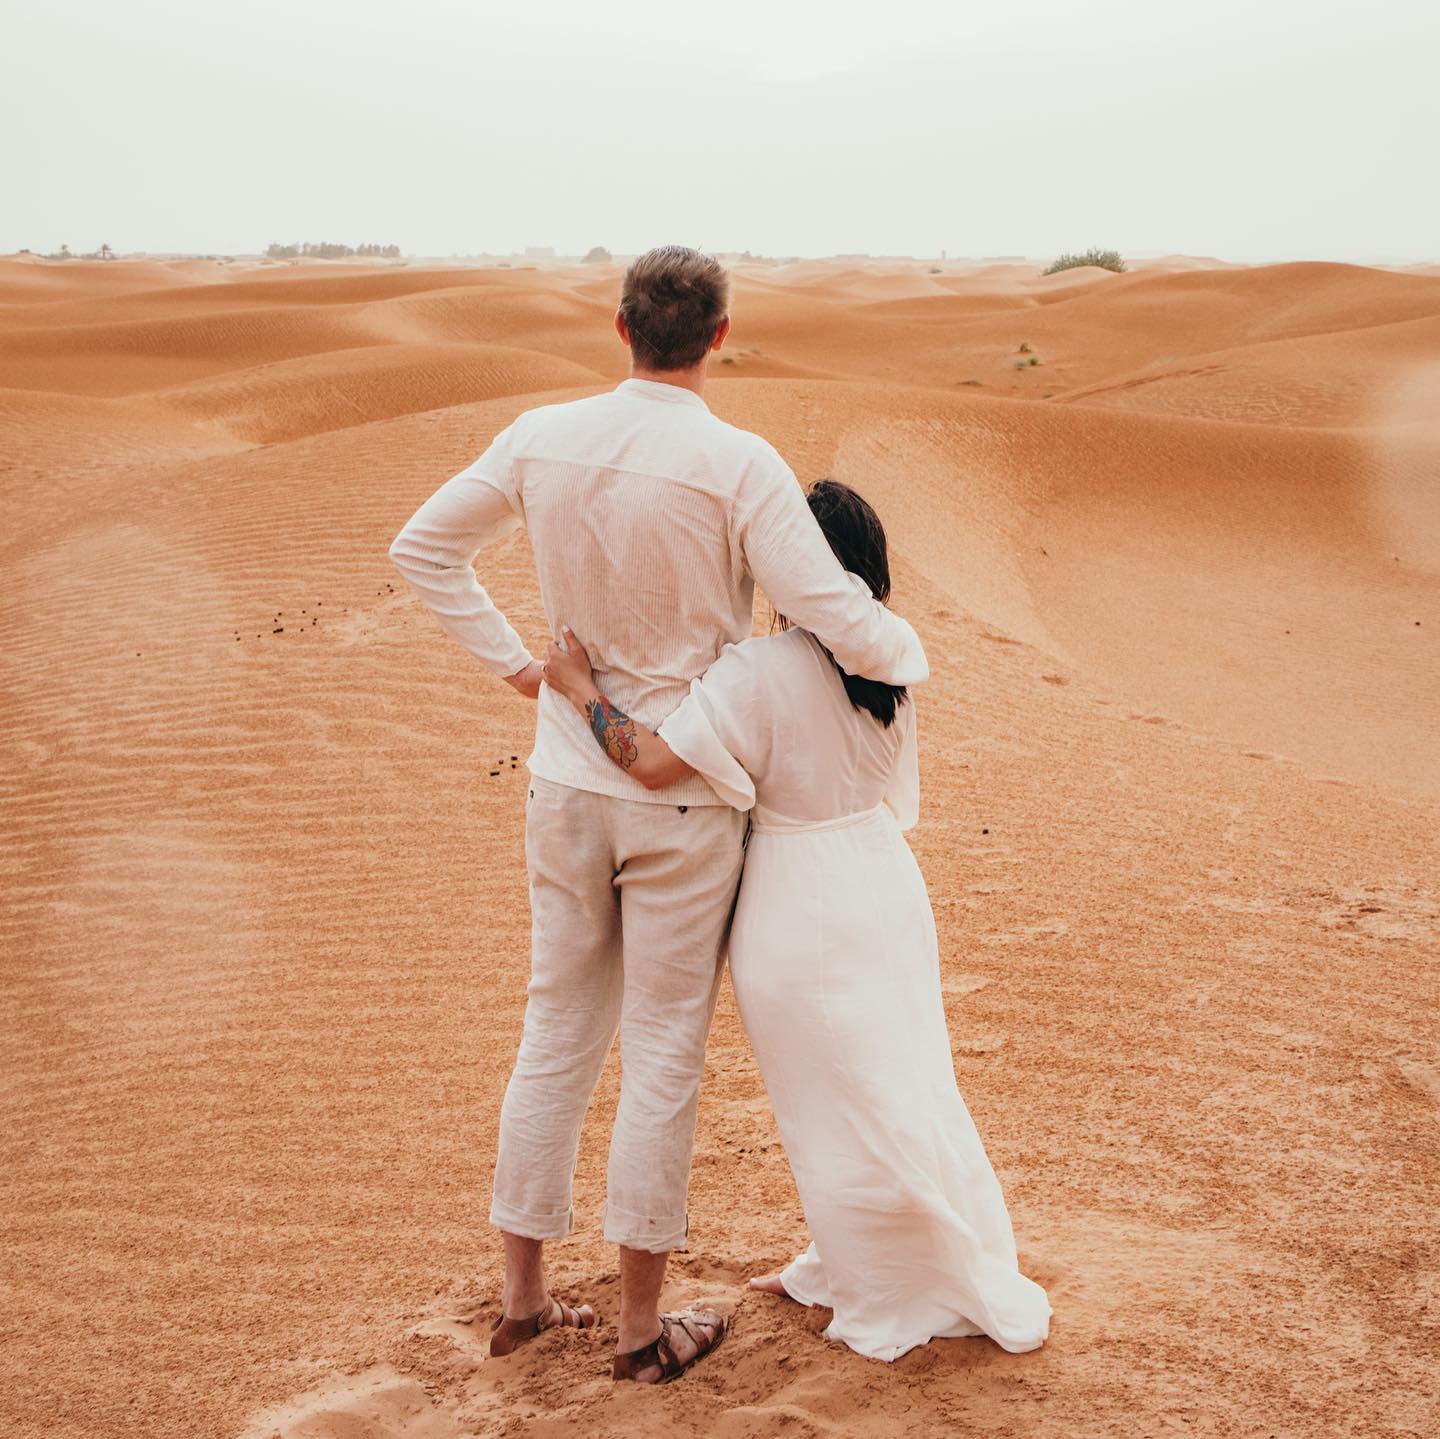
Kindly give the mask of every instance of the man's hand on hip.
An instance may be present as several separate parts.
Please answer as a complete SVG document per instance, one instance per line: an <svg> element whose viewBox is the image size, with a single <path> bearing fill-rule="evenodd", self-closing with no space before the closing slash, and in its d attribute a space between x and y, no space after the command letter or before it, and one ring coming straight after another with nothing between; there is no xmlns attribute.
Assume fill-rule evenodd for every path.
<svg viewBox="0 0 1440 1439"><path fill-rule="evenodd" d="M505 682L526 699L537 700L543 680L543 666L538 662L532 661L525 668L513 675L505 677Z"/></svg>

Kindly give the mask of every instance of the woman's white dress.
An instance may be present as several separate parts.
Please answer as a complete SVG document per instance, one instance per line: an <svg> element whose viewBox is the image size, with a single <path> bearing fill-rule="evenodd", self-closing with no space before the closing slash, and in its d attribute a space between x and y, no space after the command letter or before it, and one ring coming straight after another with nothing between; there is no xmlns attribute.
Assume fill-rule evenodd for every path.
<svg viewBox="0 0 1440 1439"><path fill-rule="evenodd" d="M731 969L738 1005L776 1114L813 1241L781 1274L786 1290L800 1302L834 1307L827 1335L868 1356L890 1361L932 1338L986 1334L1012 1353L1034 1349L1045 1341L1051 1309L1043 1288L1021 1274L1003 1194L956 1083L942 999L934 918L923 879L903 834L918 818L918 769L914 703L903 703L890 729L851 706L837 672L812 636L794 630L727 647L659 732L730 804L752 811L753 826L731 940Z"/></svg>

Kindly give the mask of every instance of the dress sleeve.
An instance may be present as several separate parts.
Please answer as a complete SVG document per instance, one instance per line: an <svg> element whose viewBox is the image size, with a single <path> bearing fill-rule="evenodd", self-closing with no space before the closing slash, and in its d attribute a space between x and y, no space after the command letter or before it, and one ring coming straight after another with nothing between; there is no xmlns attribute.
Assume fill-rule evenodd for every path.
<svg viewBox="0 0 1440 1439"><path fill-rule="evenodd" d="M692 681L689 695L660 726L657 732L675 754L692 766L722 801L743 812L752 808L756 801L755 786L746 762L754 763L758 743L762 740L757 702L760 693L754 656L743 646L728 646L705 674Z"/></svg>
<svg viewBox="0 0 1440 1439"><path fill-rule="evenodd" d="M904 726L901 743L883 801L895 816L901 831L909 831L919 822L919 774L917 729L914 699L912 695L899 709L895 723Z"/></svg>

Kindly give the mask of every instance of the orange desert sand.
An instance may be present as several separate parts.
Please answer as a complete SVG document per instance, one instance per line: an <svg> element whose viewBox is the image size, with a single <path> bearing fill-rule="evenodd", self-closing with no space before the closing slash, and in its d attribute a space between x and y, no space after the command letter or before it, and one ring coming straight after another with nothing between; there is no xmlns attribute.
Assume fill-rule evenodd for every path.
<svg viewBox="0 0 1440 1439"><path fill-rule="evenodd" d="M0 1432L49 1439L452 1439L456 1436L875 1436L1434 1435L1440 1428L1440 1008L1440 275L1323 264L1243 268L1174 258L1120 276L1088 268L1041 279L1033 267L807 264L737 273L733 332L707 396L719 415L767 435L806 481L837 474L875 500L898 551L895 603L924 633L936 675L919 695L925 804L914 842L935 903L957 1073L1008 1195L1023 1260L1056 1307L1048 1347L1011 1357L985 1339L935 1342L886 1367L824 1341L826 1317L742 1289L802 1243L803 1222L762 1086L727 994L711 1042L692 1188L692 1248L672 1263L670 1299L714 1298L734 1311L734 1332L713 1359L663 1391L610 1385L616 1261L598 1233L618 1061L601 1084L579 1160L576 1234L552 1249L555 1291L601 1310L598 1333L553 1333L504 1361L484 1358L500 1272L486 1217L499 1102L519 1032L528 959L521 812L533 711L452 643L402 586L385 548L414 508L524 407L585 395L624 377L626 355L609 329L619 271L15 261L0 262L0 467L4 476L3 1285ZM482 556L482 577L535 646L545 634L524 536Z"/></svg>

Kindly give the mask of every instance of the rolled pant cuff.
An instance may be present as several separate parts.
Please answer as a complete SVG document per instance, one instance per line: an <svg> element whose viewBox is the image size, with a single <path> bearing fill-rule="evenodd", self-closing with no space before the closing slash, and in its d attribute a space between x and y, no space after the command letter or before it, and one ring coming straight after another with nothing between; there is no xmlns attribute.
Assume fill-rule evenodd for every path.
<svg viewBox="0 0 1440 1439"><path fill-rule="evenodd" d="M509 1205L494 1196L490 1213L490 1224L504 1231L521 1237L539 1241L566 1237L574 1227L573 1208L560 1213L543 1215L531 1213Z"/></svg>
<svg viewBox="0 0 1440 1439"><path fill-rule="evenodd" d="M607 1241L632 1249L652 1253L663 1253L687 1248L688 1214L669 1218L654 1218L630 1213L617 1208L613 1205L607 1205L604 1226L604 1236Z"/></svg>

